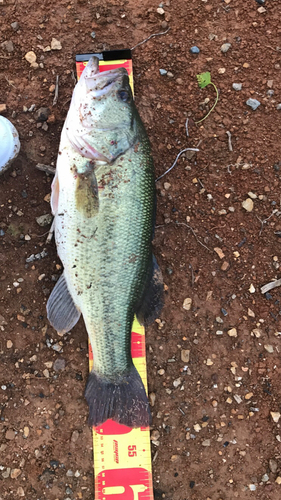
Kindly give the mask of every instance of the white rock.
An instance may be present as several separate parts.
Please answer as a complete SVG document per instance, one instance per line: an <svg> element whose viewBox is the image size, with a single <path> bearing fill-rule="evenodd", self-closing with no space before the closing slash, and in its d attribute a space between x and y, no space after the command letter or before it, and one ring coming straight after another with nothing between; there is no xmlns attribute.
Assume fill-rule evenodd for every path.
<svg viewBox="0 0 281 500"><path fill-rule="evenodd" d="M52 38L51 43L51 49L54 50L61 50L62 48L61 42L55 38Z"/></svg>
<svg viewBox="0 0 281 500"><path fill-rule="evenodd" d="M281 415L280 412L270 412L272 418L275 423L278 423Z"/></svg>
<svg viewBox="0 0 281 500"><path fill-rule="evenodd" d="M24 57L25 57L25 58L30 64L36 62L36 58L37 58L36 54L32 51L28 52L27 52Z"/></svg>
<svg viewBox="0 0 281 500"><path fill-rule="evenodd" d="M242 202L242 206L247 212L251 212L253 210L254 206L254 204L251 198L248 198Z"/></svg>
<svg viewBox="0 0 281 500"><path fill-rule="evenodd" d="M231 337L237 337L237 329L235 328L233 328L229 330L228 329L227 334Z"/></svg>
<svg viewBox="0 0 281 500"><path fill-rule="evenodd" d="M188 311L191 309L192 299L190 298L186 298L183 303L183 308Z"/></svg>

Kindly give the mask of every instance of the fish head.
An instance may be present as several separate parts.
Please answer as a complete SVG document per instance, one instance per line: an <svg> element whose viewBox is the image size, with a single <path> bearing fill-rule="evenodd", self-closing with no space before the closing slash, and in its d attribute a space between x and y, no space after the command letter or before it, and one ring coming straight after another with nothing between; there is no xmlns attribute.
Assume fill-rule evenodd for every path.
<svg viewBox="0 0 281 500"><path fill-rule="evenodd" d="M132 92L130 87L128 74L125 68L121 67L103 72L99 72L99 61L97 57L91 57L75 88L66 122L66 134L72 146L83 156L92 160L105 161L110 164L136 142L136 120L137 112L134 104Z"/></svg>

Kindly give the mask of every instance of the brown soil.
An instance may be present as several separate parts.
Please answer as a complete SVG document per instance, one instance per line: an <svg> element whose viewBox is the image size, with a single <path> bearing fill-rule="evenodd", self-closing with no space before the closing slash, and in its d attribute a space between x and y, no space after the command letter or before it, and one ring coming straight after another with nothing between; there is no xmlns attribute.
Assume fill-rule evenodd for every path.
<svg viewBox="0 0 281 500"><path fill-rule="evenodd" d="M51 212L47 201L52 177L35 169L36 163L55 164L60 134L74 84L75 53L130 47L152 34L170 27L168 34L150 40L133 51L136 102L151 140L157 175L163 173L173 162L181 148L199 146L200 152L190 158L181 158L174 170L157 183L158 199L157 226L154 245L167 287L165 307L158 322L147 330L148 389L156 395L153 411L153 429L160 432L159 442L152 446L155 499L180 500L278 499L281 495L281 485L275 480L281 475L280 424L273 421L270 412L281 412L280 318L281 310L281 293L278 287L266 296L261 294L260 287L280 276L280 240L276 232L281 231L280 208L280 112L275 107L281 102L280 53L280 5L278 0L266 1L263 14L256 0L172 0L164 2L165 15L157 14L158 3L127 1L24 1L0 0L0 43L11 39L15 50L9 54L0 44L1 92L0 103L7 103L6 115L18 129L22 145L19 157L0 180L0 261L1 265L0 286L0 406L0 499L15 499L25 495L28 500L89 499L94 497L91 430L87 426L87 407L83 395L88 368L87 337L82 320L69 336L59 337L46 321L46 300L61 270L54 243L45 246L46 228L39 227L35 217ZM189 139L185 133L185 118L199 120L207 113L215 99L214 88L198 89L196 74L209 70L221 96L215 110L200 126L189 126ZM34 112L23 112L32 105L49 107L52 115L47 132L37 127ZM32 49L43 67L32 69L23 57ZM58 104L52 107L54 94L48 90L55 82L57 73L60 77ZM62 43L62 50L43 51L54 36ZM25 262L30 255L41 253L45 247L48 256L30 263ZM254 192L253 211L247 212L241 205ZM258 99L261 104L255 112L245 104L249 97ZM59 358L65 361L65 368L55 372L53 363ZM182 349L190 350L190 363L181 361ZM189 54L192 45L200 47L200 55ZM231 131L233 151L229 152L227 131ZM190 311L183 308L185 298L192 299ZM221 44L232 43L227 53L221 53ZM242 91L232 90L232 83L243 83ZM173 76L160 76L159 69L169 70ZM17 32L10 26L15 20L20 24ZM229 336L228 330L237 329L237 336ZM7 468L18 470L7 475ZM89 36L94 29L96 38Z"/></svg>

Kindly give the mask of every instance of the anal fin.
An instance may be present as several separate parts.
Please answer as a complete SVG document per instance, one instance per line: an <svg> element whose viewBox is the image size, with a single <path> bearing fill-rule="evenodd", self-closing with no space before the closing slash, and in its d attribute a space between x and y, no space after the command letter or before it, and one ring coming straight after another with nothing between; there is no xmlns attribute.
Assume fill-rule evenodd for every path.
<svg viewBox="0 0 281 500"><path fill-rule="evenodd" d="M69 292L65 278L63 273L62 274L51 293L48 300L47 305L47 316L52 326L59 332L64 333L70 331L75 325L78 321L80 317L80 312L75 305L73 300Z"/></svg>
<svg viewBox="0 0 281 500"><path fill-rule="evenodd" d="M152 255L152 260L151 265L149 270L146 285L142 297L136 310L136 315L139 321L142 325L146 326L152 323L158 316L164 304L164 289L162 272L161 271L154 255Z"/></svg>

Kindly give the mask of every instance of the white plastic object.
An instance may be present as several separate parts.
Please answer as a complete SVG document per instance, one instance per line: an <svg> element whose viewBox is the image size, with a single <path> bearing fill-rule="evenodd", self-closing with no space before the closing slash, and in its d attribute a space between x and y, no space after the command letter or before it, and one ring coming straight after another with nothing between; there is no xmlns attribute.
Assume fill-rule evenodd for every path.
<svg viewBox="0 0 281 500"><path fill-rule="evenodd" d="M10 165L12 161L16 158L20 150L20 144L18 132L14 126L6 117L0 116L0 174L4 172Z"/></svg>

